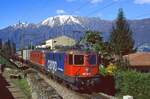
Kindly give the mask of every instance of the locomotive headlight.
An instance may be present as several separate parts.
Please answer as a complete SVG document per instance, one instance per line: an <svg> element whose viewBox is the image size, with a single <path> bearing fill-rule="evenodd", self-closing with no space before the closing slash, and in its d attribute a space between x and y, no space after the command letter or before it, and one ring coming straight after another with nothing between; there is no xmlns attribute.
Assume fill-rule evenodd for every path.
<svg viewBox="0 0 150 99"><path fill-rule="evenodd" d="M90 72L90 68L85 68L85 70L88 74Z"/></svg>
<svg viewBox="0 0 150 99"><path fill-rule="evenodd" d="M85 76L90 76L91 74L91 68L87 67L86 66L85 71L83 74Z"/></svg>

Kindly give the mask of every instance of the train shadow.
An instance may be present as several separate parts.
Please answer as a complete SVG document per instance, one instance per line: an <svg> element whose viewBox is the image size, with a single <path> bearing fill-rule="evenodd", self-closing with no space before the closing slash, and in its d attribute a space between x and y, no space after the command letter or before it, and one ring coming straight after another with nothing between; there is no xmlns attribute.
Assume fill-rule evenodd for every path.
<svg viewBox="0 0 150 99"><path fill-rule="evenodd" d="M101 82L96 85L92 87L89 86L89 87L84 90L80 91L82 90L78 91L77 92L84 94L101 93L100 92L113 96L114 96L116 91L115 88L115 81L113 76L100 76L101 81L100 79L100 81Z"/></svg>

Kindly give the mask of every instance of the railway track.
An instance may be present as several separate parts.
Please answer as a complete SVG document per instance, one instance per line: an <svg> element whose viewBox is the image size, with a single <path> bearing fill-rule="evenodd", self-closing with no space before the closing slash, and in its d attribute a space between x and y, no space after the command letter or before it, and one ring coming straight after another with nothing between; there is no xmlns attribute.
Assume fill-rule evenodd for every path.
<svg viewBox="0 0 150 99"><path fill-rule="evenodd" d="M85 94L77 92L74 91L61 84L56 81L52 80L54 79L49 78L43 74L41 73L39 73L40 77L42 78L56 90L59 94L59 95L63 97L63 99L117 99L111 96L105 95L107 94L99 93Z"/></svg>
<svg viewBox="0 0 150 99"><path fill-rule="evenodd" d="M64 99L116 99L113 97L111 97L101 93L94 93L88 94L77 92L68 88L63 83L59 83L55 80L54 80L46 75L36 70L38 72L39 76L43 79L57 91L60 96ZM12 62L17 65L18 63L18 65L22 65L23 67L23 65L21 62L20 64L17 60L17 62ZM29 64L23 64L27 66L31 67L29 65ZM36 69L32 68L33 69L35 70Z"/></svg>
<svg viewBox="0 0 150 99"><path fill-rule="evenodd" d="M91 98L90 97L89 95L85 95L75 92L74 91L67 88L63 85L54 80L49 77L38 71L33 68L31 68L38 72L38 75L43 79L57 91L60 96L64 99L93 99ZM17 61L13 63L19 67L23 66L23 64L18 62L19 61ZM26 63L25 65L27 65Z"/></svg>
<svg viewBox="0 0 150 99"><path fill-rule="evenodd" d="M42 78L56 90L60 95L61 97L62 95L63 99L92 99L88 96L86 96L82 94L80 94L76 92L74 92L74 91L67 88L63 85L57 82L50 78L49 78L46 76L40 73L39 74L41 78Z"/></svg>

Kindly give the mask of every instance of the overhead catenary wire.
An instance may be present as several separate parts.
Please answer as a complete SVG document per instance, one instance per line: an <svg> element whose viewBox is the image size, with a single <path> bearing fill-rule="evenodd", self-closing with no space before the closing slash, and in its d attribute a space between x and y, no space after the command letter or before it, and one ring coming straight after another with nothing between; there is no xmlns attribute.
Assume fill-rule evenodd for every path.
<svg viewBox="0 0 150 99"><path fill-rule="evenodd" d="M75 10L69 11L70 13L69 13L71 15L75 14L77 11L79 11L90 4L91 4L91 0L89 0L85 3L84 4L73 10ZM68 19L65 21L66 24L69 19ZM87 27L83 27L86 30L85 28L87 28ZM64 29L64 27L62 29ZM88 30L88 29L87 29ZM81 32L81 31L80 32Z"/></svg>
<svg viewBox="0 0 150 99"><path fill-rule="evenodd" d="M136 18L140 18L146 16L150 16L150 12L146 13L133 17L136 19Z"/></svg>
<svg viewBox="0 0 150 99"><path fill-rule="evenodd" d="M109 3L100 8L97 9L93 11L88 13L89 14L84 14L87 16L92 15L98 12L110 7L118 3L117 1L113 1ZM74 15L72 14L76 13L76 11L80 11L81 9L89 5L90 3L91 5L91 0L87 0L89 1L87 2L83 5L74 10L71 11L70 15ZM136 18L147 15L150 15L150 13L148 13L146 14L140 15L136 17ZM88 27L83 27L86 29L84 30L89 30ZM123 2L126 2L130 0L128 0L123 0ZM66 21L68 21L67 19Z"/></svg>
<svg viewBox="0 0 150 99"><path fill-rule="evenodd" d="M91 15L103 10L112 6L118 3L118 1L113 1L109 3L100 8L97 9L91 12L90 12L87 14L85 15L87 16ZM129 0L123 0L120 2L124 2L124 3L128 1L131 1Z"/></svg>
<svg viewBox="0 0 150 99"><path fill-rule="evenodd" d="M87 14L85 15L88 16L94 14L105 9L110 7L111 6L112 6L118 2L113 1L105 5L101 8L99 8L91 12L90 12ZM88 27L87 30L89 30Z"/></svg>
<svg viewBox="0 0 150 99"><path fill-rule="evenodd" d="M115 1L117 2L113 1L109 3L100 8L97 9L93 11L88 13L88 14L85 15L87 16L92 15L98 12L110 7L118 3L119 2ZM90 0L89 1L84 4L84 5L79 7L73 11L72 10L71 15L74 13L76 13L76 11L78 11L87 6L92 3L91 2ZM146 13L146 14L139 15L134 18L138 18L148 15L150 15L150 13ZM89 30L89 28L85 26L83 27L85 30ZM130 0L123 0L124 3Z"/></svg>
<svg viewBox="0 0 150 99"><path fill-rule="evenodd" d="M88 16L94 14L107 8L109 8L109 7L114 5L118 3L113 1L109 3L101 8L95 10L85 15ZM139 15L138 15L133 18L137 19L135 18L140 18L146 16L150 16L150 12L146 13L143 14ZM124 2L131 1L129 0L124 0Z"/></svg>
<svg viewBox="0 0 150 99"><path fill-rule="evenodd" d="M78 11L79 11L84 8L90 4L91 4L91 0L88 0L87 2L77 8L68 12L71 12L68 14L72 15Z"/></svg>
<svg viewBox="0 0 150 99"><path fill-rule="evenodd" d="M99 8L85 15L87 16L97 13L99 11L101 11L105 9L110 7L111 6L115 5L117 3L119 2L117 2L113 1L105 5L101 8ZM88 5L91 4L91 0L90 0L87 2L82 6L76 9L70 13L71 15L77 11L78 11ZM88 27L84 27L85 30L89 30L89 28ZM129 0L124 0L127 1Z"/></svg>
<svg viewBox="0 0 150 99"><path fill-rule="evenodd" d="M81 6L78 7L78 8L68 12L71 12L68 14L73 15L75 13L77 12L75 11L78 11L82 9L91 3L91 0L89 0ZM64 29L64 25L62 25L62 35L64 35L65 30ZM68 22L70 18L67 19L67 21L66 19L64 23L67 24L67 22Z"/></svg>
<svg viewBox="0 0 150 99"><path fill-rule="evenodd" d="M95 10L87 14L86 16L94 14L102 10L104 10L104 9L109 7L117 3L117 2L112 1L112 2L106 5L101 8Z"/></svg>

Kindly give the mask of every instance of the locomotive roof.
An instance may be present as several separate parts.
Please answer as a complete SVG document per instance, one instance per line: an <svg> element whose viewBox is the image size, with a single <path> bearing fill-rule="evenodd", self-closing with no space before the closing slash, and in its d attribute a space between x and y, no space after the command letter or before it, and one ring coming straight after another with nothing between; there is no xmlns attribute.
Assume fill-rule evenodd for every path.
<svg viewBox="0 0 150 99"><path fill-rule="evenodd" d="M61 53L74 54L90 54L97 53L92 51L78 50L69 50L65 51L61 50L32 50L35 51L41 51L45 53L51 52L56 53Z"/></svg>
<svg viewBox="0 0 150 99"><path fill-rule="evenodd" d="M71 51L66 51L66 53L75 54L91 54L96 53L92 51L88 51L78 50L69 50Z"/></svg>

